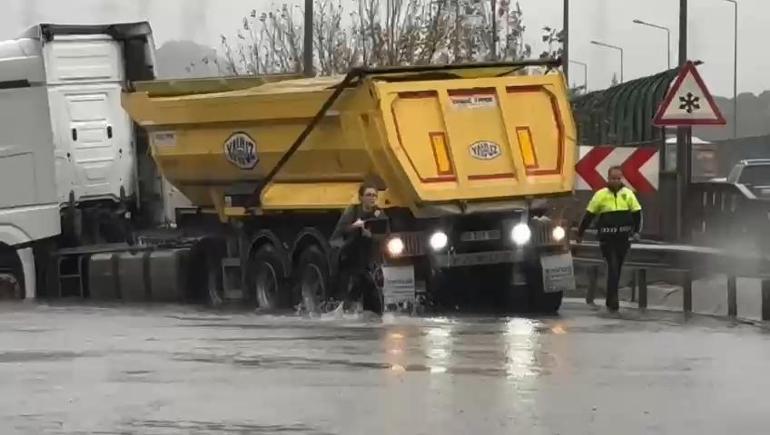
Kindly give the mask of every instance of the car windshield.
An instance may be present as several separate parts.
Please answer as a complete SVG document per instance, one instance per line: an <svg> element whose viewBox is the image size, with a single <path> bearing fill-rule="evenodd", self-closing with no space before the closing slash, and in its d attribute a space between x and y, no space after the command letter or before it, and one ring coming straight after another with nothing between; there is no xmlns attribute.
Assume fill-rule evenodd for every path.
<svg viewBox="0 0 770 435"><path fill-rule="evenodd" d="M760 165L750 165L743 168L740 176L739 183L748 185L759 186L766 186L770 185L770 164L764 164Z"/></svg>

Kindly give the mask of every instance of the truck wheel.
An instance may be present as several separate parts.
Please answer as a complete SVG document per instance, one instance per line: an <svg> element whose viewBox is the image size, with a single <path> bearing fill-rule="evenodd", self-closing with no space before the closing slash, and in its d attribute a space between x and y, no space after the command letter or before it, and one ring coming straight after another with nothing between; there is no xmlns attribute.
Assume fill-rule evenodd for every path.
<svg viewBox="0 0 770 435"><path fill-rule="evenodd" d="M556 314L559 310L563 299L563 292L551 293L545 293L544 291L542 266L538 262L528 264L525 270L529 292L530 310L536 313Z"/></svg>
<svg viewBox="0 0 770 435"><path fill-rule="evenodd" d="M21 261L13 248L0 247L0 300L17 299L21 299L24 294L24 275Z"/></svg>
<svg viewBox="0 0 770 435"><path fill-rule="evenodd" d="M188 276L190 280L191 300L198 301L213 306L220 306L224 301L222 285L222 280L221 261L224 255L223 246L214 240L206 239L195 245L191 250L189 256L189 271Z"/></svg>
<svg viewBox="0 0 770 435"><path fill-rule="evenodd" d="M324 303L328 297L330 279L328 259L317 246L310 246L301 253L298 261L295 278L296 279L295 288L298 289L299 297L305 308L309 312L319 312Z"/></svg>
<svg viewBox="0 0 770 435"><path fill-rule="evenodd" d="M427 288L428 305L433 308L439 310L458 311L462 303L462 299L461 294L464 289L465 280L460 271L453 269L447 269L443 270L431 270L428 275L426 284Z"/></svg>
<svg viewBox="0 0 770 435"><path fill-rule="evenodd" d="M251 277L250 280L255 291L257 302L260 308L271 310L278 309L285 309L291 307L291 297L290 293L287 289L284 266L281 258L273 246L269 245L264 245L257 250L251 261L249 273Z"/></svg>

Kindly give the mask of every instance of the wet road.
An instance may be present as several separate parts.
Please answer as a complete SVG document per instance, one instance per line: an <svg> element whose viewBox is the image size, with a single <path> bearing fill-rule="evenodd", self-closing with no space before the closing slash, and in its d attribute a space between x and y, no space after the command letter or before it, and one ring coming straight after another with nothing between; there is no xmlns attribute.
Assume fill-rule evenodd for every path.
<svg viewBox="0 0 770 435"><path fill-rule="evenodd" d="M685 321L681 314L624 312L618 319L580 305L567 305L559 317L502 319L482 317L422 318L387 316L382 322L359 317L313 319L204 311L189 307L110 308L24 305L0 305L0 433L59 434L92 433L181 434L541 434L752 434L767 433L770 348L767 332L759 328L698 317Z"/></svg>

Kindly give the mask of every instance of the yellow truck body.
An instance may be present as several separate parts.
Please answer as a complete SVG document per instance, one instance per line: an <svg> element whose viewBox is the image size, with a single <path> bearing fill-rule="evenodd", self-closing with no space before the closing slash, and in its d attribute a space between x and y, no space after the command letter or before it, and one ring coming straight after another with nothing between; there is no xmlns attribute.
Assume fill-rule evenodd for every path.
<svg viewBox="0 0 770 435"><path fill-rule="evenodd" d="M380 199L383 208L409 208L416 217L460 213L469 207L490 208L518 205L529 199L573 192L576 151L576 131L563 76L555 71L545 74L525 74L501 67L480 67L445 71L449 76L430 77L420 73L380 73L358 78L342 92L295 153L261 192L257 206L233 203L228 193L234 185L257 186L282 157L342 81L342 77L303 79L287 76L210 80L136 83L133 92L124 94L123 105L133 120L149 132L152 155L164 177L200 208L216 210L223 221L256 213L341 209L355 200L359 182L374 175L382 179L387 189Z"/></svg>

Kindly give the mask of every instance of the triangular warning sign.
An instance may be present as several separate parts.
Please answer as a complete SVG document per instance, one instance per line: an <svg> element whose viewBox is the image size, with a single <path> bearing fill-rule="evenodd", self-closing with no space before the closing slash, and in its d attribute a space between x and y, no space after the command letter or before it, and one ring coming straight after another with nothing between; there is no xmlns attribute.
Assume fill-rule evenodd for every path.
<svg viewBox="0 0 770 435"><path fill-rule="evenodd" d="M681 126L704 125L725 125L725 120L704 83L693 62L688 61L681 69L677 78L659 108L652 124L658 126Z"/></svg>

